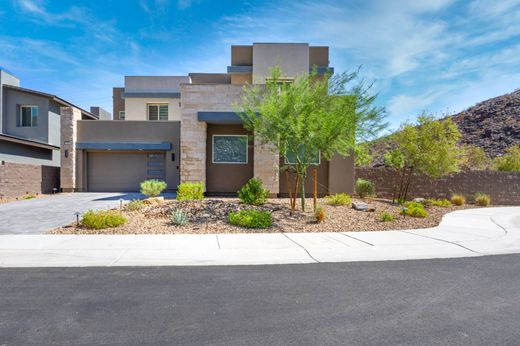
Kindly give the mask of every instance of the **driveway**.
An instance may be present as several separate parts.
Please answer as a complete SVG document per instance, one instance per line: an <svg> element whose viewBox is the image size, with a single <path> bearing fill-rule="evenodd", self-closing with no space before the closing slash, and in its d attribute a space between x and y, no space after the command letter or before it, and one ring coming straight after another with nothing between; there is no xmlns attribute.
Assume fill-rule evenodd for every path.
<svg viewBox="0 0 520 346"><path fill-rule="evenodd" d="M0 234L39 234L43 233L49 229L65 225L75 221L76 217L73 213L78 212L83 213L91 209L102 209L113 208L119 206L120 200L127 201L134 199L144 197L139 193L68 193L48 196L43 198L17 201L8 203L0 204Z"/></svg>

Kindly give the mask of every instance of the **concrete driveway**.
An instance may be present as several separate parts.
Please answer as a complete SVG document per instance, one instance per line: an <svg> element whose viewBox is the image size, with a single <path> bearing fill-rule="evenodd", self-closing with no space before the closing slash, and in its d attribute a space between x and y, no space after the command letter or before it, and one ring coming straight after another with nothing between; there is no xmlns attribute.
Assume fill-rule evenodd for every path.
<svg viewBox="0 0 520 346"><path fill-rule="evenodd" d="M90 209L104 209L118 207L121 199L126 202L138 198L145 197L139 193L69 193L49 196L42 198L18 201L2 204L0 204L0 234L39 234L43 233L49 229L65 225L75 221L76 217L73 213L78 212L83 213Z"/></svg>

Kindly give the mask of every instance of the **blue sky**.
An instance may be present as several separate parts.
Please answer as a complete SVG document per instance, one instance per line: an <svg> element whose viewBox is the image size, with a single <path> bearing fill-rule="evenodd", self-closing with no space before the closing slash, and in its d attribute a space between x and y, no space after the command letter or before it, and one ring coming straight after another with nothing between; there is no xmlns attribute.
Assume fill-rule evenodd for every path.
<svg viewBox="0 0 520 346"><path fill-rule="evenodd" d="M308 42L313 45L327 45L331 47L331 64L338 71L352 71L362 64L362 76L375 81L374 89L379 93L378 103L388 109L390 123L393 127L425 110L439 115L459 111L482 100L520 88L520 0L485 0L463 1L447 0L337 1L321 0L279 1L175 0L105 1L0 0L0 64L21 78L22 86L56 94L87 109L92 105L99 105L111 111L111 87L123 85L123 75L182 75L191 72L224 72L229 63L230 45L257 42Z"/></svg>

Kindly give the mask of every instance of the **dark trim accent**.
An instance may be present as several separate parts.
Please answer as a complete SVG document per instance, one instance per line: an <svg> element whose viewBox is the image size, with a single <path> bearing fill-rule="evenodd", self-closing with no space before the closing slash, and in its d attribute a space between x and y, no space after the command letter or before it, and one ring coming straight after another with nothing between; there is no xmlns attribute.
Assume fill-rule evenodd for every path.
<svg viewBox="0 0 520 346"><path fill-rule="evenodd" d="M4 134L0 134L0 140L4 140L4 141L16 143L30 146L42 148L52 150L59 150L60 148L61 147L45 143L27 139L9 135Z"/></svg>
<svg viewBox="0 0 520 346"><path fill-rule="evenodd" d="M225 112L226 111L221 112L211 111L203 111L198 113L198 121L203 121L210 124L243 124L242 120L236 112L231 111Z"/></svg>
<svg viewBox="0 0 520 346"><path fill-rule="evenodd" d="M123 99L128 98L180 98L180 92L124 92L120 94Z"/></svg>
<svg viewBox="0 0 520 346"><path fill-rule="evenodd" d="M238 66L234 65L232 66L228 66L227 69L227 73L232 74L239 74L252 73L253 69L253 67L251 66Z"/></svg>
<svg viewBox="0 0 520 346"><path fill-rule="evenodd" d="M334 69L333 67L323 66L316 66L318 76L319 75L323 75L327 73L328 71L330 74L334 74ZM313 69L313 67L310 67L309 69L309 73L311 73Z"/></svg>
<svg viewBox="0 0 520 346"><path fill-rule="evenodd" d="M76 108L81 111L81 113L93 119L99 119L99 117L94 114L83 109L59 97L58 96L42 92L30 89L23 88L5 84L2 87L18 91L32 94L48 98L53 100L54 101L63 105L71 107Z"/></svg>
<svg viewBox="0 0 520 346"><path fill-rule="evenodd" d="M168 151L172 149L172 144L168 142L156 143L124 143L110 142L106 143L102 142L82 142L80 143L76 143L76 149L91 150L128 150L159 151Z"/></svg>

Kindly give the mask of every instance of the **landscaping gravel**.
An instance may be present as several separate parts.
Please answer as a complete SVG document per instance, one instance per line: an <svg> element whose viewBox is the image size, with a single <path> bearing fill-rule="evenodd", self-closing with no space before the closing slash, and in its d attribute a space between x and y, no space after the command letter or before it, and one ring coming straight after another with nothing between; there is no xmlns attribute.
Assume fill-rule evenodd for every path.
<svg viewBox="0 0 520 346"><path fill-rule="evenodd" d="M318 205L325 209L325 220L321 223L315 223L312 198L306 200L307 212L298 211L299 203L295 212L291 214L289 203L289 199L271 199L263 206L254 207L242 204L236 198L209 198L202 201L167 201L163 203L147 205L139 211L129 211L123 210L123 214L129 220L126 224L116 228L97 230L91 230L73 225L52 230L49 232L55 234L169 234L190 233L194 234L213 233L256 233L279 232L328 232L351 231L382 231L404 229L412 229L433 227L439 224L443 215L452 211L476 207L472 205L445 207L434 207L426 208L429 216L423 219L402 216L400 213L402 206L394 205L389 201L380 199L368 201L371 206L375 207L375 212L356 211L350 206L328 206L325 199L318 199ZM246 229L230 225L227 218L228 212L252 208L273 212L273 226L267 229ZM170 213L179 207L188 214L189 223L184 226L173 225L169 217ZM394 215L396 220L389 222L380 222L380 215L383 211Z"/></svg>

